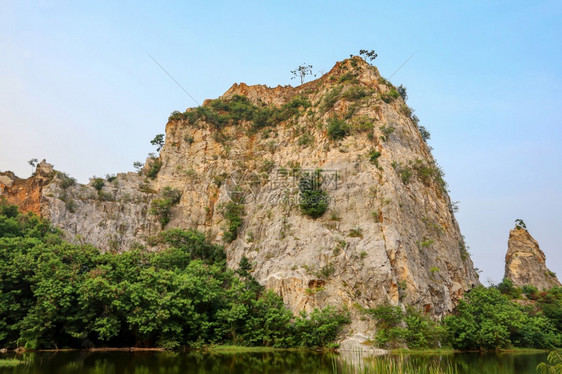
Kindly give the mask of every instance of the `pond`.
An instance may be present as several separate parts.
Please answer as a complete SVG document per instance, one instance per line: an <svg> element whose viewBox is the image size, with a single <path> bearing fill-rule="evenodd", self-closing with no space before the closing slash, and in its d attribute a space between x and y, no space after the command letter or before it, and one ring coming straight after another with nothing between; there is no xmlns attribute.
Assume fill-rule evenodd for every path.
<svg viewBox="0 0 562 374"><path fill-rule="evenodd" d="M0 374L9 373L60 374L70 373L93 374L139 374L160 373L164 374L207 373L265 373L269 374L288 373L398 373L406 372L419 374L428 373L436 374L447 373L473 373L500 374L515 373L519 374L536 373L536 367L540 361L546 361L547 353L460 353L440 355L396 355L373 358L351 354L342 354L305 351L287 351L230 353L190 352L186 353L170 352L87 351L60 351L58 352L39 352L17 355L10 353L0 355L2 359L17 358L25 361L25 363L10 367L0 367Z"/></svg>

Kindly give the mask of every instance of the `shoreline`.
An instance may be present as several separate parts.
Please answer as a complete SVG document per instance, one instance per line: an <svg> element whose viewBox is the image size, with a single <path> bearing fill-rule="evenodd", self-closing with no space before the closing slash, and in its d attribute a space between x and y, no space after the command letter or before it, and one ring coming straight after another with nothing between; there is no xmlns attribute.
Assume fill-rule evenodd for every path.
<svg viewBox="0 0 562 374"><path fill-rule="evenodd" d="M261 346L254 347L230 345L210 345L205 347L180 349L174 352L199 351L214 353L247 353L303 351L340 353L345 352L338 349L326 349L294 348L280 348ZM446 355L464 353L500 353L517 354L550 352L550 349L522 348L515 347L497 350L470 350L466 351L456 350L452 348L428 349L417 349L399 348L388 351L385 355L401 355L405 354L418 355ZM72 352L76 351L93 352L164 352L169 350L164 348L152 347L153 348L135 347L100 347L98 348L76 348L44 349L28 350L23 348L9 349L1 349L0 352L4 354L9 352L18 354L38 352Z"/></svg>

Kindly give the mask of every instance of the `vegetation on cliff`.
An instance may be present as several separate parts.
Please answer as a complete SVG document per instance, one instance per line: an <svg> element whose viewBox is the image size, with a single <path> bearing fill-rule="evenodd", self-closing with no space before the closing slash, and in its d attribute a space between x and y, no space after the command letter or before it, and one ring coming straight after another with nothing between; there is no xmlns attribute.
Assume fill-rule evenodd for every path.
<svg viewBox="0 0 562 374"><path fill-rule="evenodd" d="M275 293L265 291L251 276L249 262L243 260L238 271L227 270L223 248L209 243L202 233L177 229L165 231L158 238L165 250L152 253L140 248L123 253L101 252L90 245L74 245L64 241L60 232L47 221L30 214L20 214L15 206L0 203L0 346L13 348L21 345L29 349L104 346L155 346L169 348L217 343L282 347L326 347L334 341L343 324L349 321L348 314L330 307L294 317Z"/></svg>

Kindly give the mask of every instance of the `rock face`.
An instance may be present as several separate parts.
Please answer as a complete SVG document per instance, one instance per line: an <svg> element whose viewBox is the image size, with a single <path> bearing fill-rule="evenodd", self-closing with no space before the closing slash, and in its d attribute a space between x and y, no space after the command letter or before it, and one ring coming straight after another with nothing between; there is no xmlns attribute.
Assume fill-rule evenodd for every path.
<svg viewBox="0 0 562 374"><path fill-rule="evenodd" d="M546 267L546 257L544 253L540 248L537 242L525 228L517 227L509 232L508 249L505 259L505 278L509 279L513 282L514 286L521 287L525 285L531 285L541 289L548 289L557 286L562 286L555 274Z"/></svg>
<svg viewBox="0 0 562 374"><path fill-rule="evenodd" d="M11 172L0 173L0 196L7 200L8 202L19 206L20 210L27 212L32 212L36 214L42 214L43 188L51 182L54 172L52 166L44 160L38 164L33 177L26 179L21 179L17 177Z"/></svg>
<svg viewBox="0 0 562 374"><path fill-rule="evenodd" d="M150 214L151 201L160 197L166 186L181 192L181 200L170 209L170 221L164 228L190 228L204 231L212 240L225 243L229 266L236 267L244 255L253 263L253 274L259 282L280 294L294 311L329 305L345 306L351 309L355 332L369 329L355 306L372 307L385 303L413 305L436 316L449 312L466 290L480 283L466 250L441 174L417 126L417 120L393 86L380 76L378 70L357 57L337 63L324 77L297 87L277 87L234 85L218 100L207 100L203 107L174 113L167 123L165 144L158 157L149 159L141 173L120 174L110 181L85 185L72 184L64 174L53 172L48 183L32 193L39 194L39 212L61 228L71 240L89 242L105 250L124 250L141 244L155 250L159 244L156 236L162 229L157 216ZM300 211L300 180L315 176L328 201L328 211L316 219ZM15 180L12 187L4 183L4 195L12 196L16 185L34 182ZM232 226L233 206L242 222Z"/></svg>

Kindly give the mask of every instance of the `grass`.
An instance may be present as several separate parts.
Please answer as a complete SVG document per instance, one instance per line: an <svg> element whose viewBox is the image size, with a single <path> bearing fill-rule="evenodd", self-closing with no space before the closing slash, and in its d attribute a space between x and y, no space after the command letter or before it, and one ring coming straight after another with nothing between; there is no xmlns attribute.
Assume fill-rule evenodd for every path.
<svg viewBox="0 0 562 374"><path fill-rule="evenodd" d="M258 346L256 347L241 346L231 345L211 345L203 348L203 350L212 352L217 353L258 353L267 352L290 351L295 351L300 349L292 348L278 348Z"/></svg>
<svg viewBox="0 0 562 374"><path fill-rule="evenodd" d="M502 349L498 350L499 353L522 354L532 354L548 352L551 350L547 349L529 348L523 348L514 347L510 348Z"/></svg>
<svg viewBox="0 0 562 374"><path fill-rule="evenodd" d="M27 363L24 361L16 359L0 359L0 367L12 367Z"/></svg>
<svg viewBox="0 0 562 374"><path fill-rule="evenodd" d="M451 354L461 352L452 348L434 348L416 349L400 348L396 348L398 349L393 349L388 352L392 355L406 354L411 355L440 355Z"/></svg>
<svg viewBox="0 0 562 374"><path fill-rule="evenodd" d="M334 373L381 374L401 374L405 373L426 374L455 374L459 372L457 366L453 363L449 362L441 364L434 361L421 364L413 360L406 359L400 356L387 356L368 358L359 358L360 362L354 362L344 359L340 361L334 360L332 364L332 369Z"/></svg>

